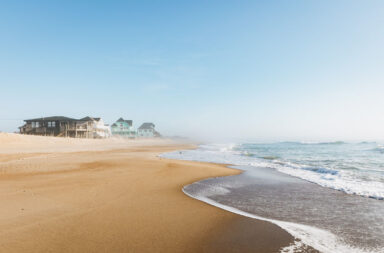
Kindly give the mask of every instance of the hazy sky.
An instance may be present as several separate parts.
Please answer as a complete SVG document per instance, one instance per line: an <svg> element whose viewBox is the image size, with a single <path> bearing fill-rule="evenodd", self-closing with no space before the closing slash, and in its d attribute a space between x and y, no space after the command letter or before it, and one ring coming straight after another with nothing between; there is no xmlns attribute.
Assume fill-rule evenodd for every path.
<svg viewBox="0 0 384 253"><path fill-rule="evenodd" d="M136 126L145 121L153 121L162 134L207 137L216 139L249 138L262 141L340 139L346 140L371 139L384 140L384 1L222 1L79 1L3 1L0 5L0 131L15 131L22 123L22 119L55 115L74 117L92 116L101 117L110 124L120 117L133 120Z"/></svg>

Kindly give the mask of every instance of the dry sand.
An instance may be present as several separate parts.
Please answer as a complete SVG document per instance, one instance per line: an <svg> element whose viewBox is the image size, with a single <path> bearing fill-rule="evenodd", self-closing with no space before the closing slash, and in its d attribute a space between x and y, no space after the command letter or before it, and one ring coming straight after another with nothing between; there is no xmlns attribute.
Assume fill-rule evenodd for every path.
<svg viewBox="0 0 384 253"><path fill-rule="evenodd" d="M209 177L235 174L240 172L220 165L163 159L158 157L160 153L194 146L163 140L130 141L117 139L103 140L87 140L26 136L0 133L0 252L276 252L293 241L289 234L272 224L243 217L230 213L190 198L183 194L181 190L184 185Z"/></svg>

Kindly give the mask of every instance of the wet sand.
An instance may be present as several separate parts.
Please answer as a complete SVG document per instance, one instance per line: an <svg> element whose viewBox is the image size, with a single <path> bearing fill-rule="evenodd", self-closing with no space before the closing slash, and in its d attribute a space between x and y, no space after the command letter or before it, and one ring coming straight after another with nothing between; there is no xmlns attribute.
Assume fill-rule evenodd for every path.
<svg viewBox="0 0 384 253"><path fill-rule="evenodd" d="M241 174L233 176L207 179L187 186L183 189L187 194L212 204L219 204L237 209L263 218L305 225L326 231L324 234L308 229L302 239L311 243L309 245L315 245L325 252L383 252L384 217L383 219L384 202L378 200L349 194L320 186L276 171L269 168L246 166L236 166L245 171ZM313 248L306 246L306 252L317 252ZM291 226L291 230L299 232L301 228L297 229ZM231 189L227 192L220 192L223 188ZM215 195L211 194L216 191Z"/></svg>
<svg viewBox="0 0 384 253"><path fill-rule="evenodd" d="M287 245L294 240L287 232L272 224L243 217L222 210L187 197L181 190L183 186L205 178L238 174L239 171L220 165L163 159L156 156L163 152L194 147L189 145L162 140L154 141L98 140L80 140L45 137L17 136L0 134L0 252L277 252L281 248Z"/></svg>

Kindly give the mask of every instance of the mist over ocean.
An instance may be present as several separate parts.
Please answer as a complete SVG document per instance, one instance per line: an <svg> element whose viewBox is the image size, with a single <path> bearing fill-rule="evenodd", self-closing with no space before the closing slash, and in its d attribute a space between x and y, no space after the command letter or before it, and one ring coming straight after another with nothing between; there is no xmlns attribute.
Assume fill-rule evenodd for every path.
<svg viewBox="0 0 384 253"><path fill-rule="evenodd" d="M203 180L185 187L184 192L193 197L227 210L244 215L273 222L286 230L298 239L286 252L299 252L308 245L322 252L384 252L384 145L376 142L361 142L357 143L333 142L306 143L302 142L280 142L264 144L250 143L201 145L198 149L170 153L162 155L168 158L231 164L235 167L244 171L241 175Z"/></svg>

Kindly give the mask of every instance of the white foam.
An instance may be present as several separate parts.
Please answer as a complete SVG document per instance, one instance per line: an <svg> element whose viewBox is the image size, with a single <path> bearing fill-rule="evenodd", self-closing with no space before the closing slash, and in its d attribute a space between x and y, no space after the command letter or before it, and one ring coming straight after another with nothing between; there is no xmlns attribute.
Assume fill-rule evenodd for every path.
<svg viewBox="0 0 384 253"><path fill-rule="evenodd" d="M301 224L270 219L262 217L240 210L236 208L224 205L204 196L196 196L189 194L183 187L183 192L190 197L220 208L227 211L247 217L270 222L284 229L303 244L310 246L319 251L325 253L384 253L384 249L367 250L353 247L350 246L345 243L339 238L331 232L314 227ZM290 245L282 249L281 252L294 252L301 249L299 242L294 245Z"/></svg>
<svg viewBox="0 0 384 253"><path fill-rule="evenodd" d="M203 195L207 197L217 195L224 195L230 192L231 191L224 186L220 185L211 186L206 184L202 184L201 187L201 191L200 189L199 194ZM198 182L194 183L197 184L201 184Z"/></svg>
<svg viewBox="0 0 384 253"><path fill-rule="evenodd" d="M288 246L285 247L280 250L280 253L288 253L303 252L303 248L306 248L306 244L305 246L301 241L296 239L293 243Z"/></svg>
<svg viewBox="0 0 384 253"><path fill-rule="evenodd" d="M359 180L354 176L349 174L349 172L341 171L334 175L330 173L325 173L323 174L316 172L300 169L291 168L286 166L276 166L275 168L279 171L283 173L303 179L317 184L321 186L330 188L342 191L349 194L354 194L366 197L369 197L381 200L384 199L384 183L376 181L369 181Z"/></svg>

